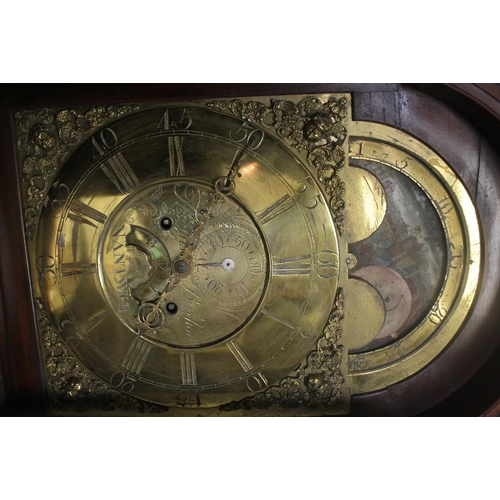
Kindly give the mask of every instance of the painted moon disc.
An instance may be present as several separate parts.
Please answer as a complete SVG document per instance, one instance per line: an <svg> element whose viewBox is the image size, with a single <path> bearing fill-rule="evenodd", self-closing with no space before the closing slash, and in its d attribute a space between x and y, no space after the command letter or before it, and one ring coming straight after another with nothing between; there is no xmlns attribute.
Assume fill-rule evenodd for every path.
<svg viewBox="0 0 500 500"><path fill-rule="evenodd" d="M385 266L366 266L353 273L352 275L364 280L373 286L381 294L385 309L385 320L380 330L375 338L380 339L390 336L398 331L404 324L410 315L412 303L412 294L408 285L399 273Z"/></svg>
<svg viewBox="0 0 500 500"><path fill-rule="evenodd" d="M350 278L345 285L344 290L345 298L344 325L344 330L350 334L344 337L343 343L351 350L358 349L370 343L380 331L384 323L386 317L384 303L380 294L372 285L362 279Z"/></svg>
<svg viewBox="0 0 500 500"><path fill-rule="evenodd" d="M345 228L345 237L349 243L353 243L361 241L367 238L379 228L387 212L387 196L384 187L378 178L371 171L351 165L342 172L342 178L346 185Z"/></svg>

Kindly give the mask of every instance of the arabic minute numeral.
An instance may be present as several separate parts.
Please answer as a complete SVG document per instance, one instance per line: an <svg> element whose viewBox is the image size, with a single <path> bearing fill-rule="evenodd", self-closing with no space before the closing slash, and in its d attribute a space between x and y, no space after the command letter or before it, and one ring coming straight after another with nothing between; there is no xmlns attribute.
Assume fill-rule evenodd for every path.
<svg viewBox="0 0 500 500"><path fill-rule="evenodd" d="M70 348L77 348L80 344L82 338L81 335L74 325L74 323L68 320L63 320L58 330L62 335L65 339L66 345Z"/></svg>
<svg viewBox="0 0 500 500"><path fill-rule="evenodd" d="M261 261L257 258L252 258L248 260L249 266L249 272L252 274L260 274L262 271L262 266Z"/></svg>
<svg viewBox="0 0 500 500"><path fill-rule="evenodd" d="M113 373L110 379L110 383L111 387L115 388L127 393L133 391L135 387L135 380L127 375L122 371L118 371Z"/></svg>
<svg viewBox="0 0 500 500"><path fill-rule="evenodd" d="M48 195L45 201L45 207L50 206L52 210L54 218L60 218L62 214L63 207L66 201L68 200L70 192L68 186L58 181L55 181L52 186L55 196L51 199Z"/></svg>
<svg viewBox="0 0 500 500"><path fill-rule="evenodd" d="M36 266L39 279L42 283L52 286L56 284L55 258L49 255L42 254L37 257L36 262Z"/></svg>
<svg viewBox="0 0 500 500"><path fill-rule="evenodd" d="M115 148L118 144L118 138L115 132L110 128L105 128L100 131L96 140L96 136L92 137L92 144L93 148L94 158L102 156L109 150Z"/></svg>
<svg viewBox="0 0 500 500"><path fill-rule="evenodd" d="M323 250L318 253L317 262L317 273L320 278L327 279L332 279L338 276L338 255L334 252L330 250Z"/></svg>
<svg viewBox="0 0 500 500"><path fill-rule="evenodd" d="M268 380L262 372L258 372L254 375L250 376L247 380L247 386L250 391L254 393L258 392L266 388L269 384Z"/></svg>
<svg viewBox="0 0 500 500"><path fill-rule="evenodd" d="M447 314L447 309L438 302L433 308L432 307L431 313L429 316L429 321L433 324L437 326L438 325L443 321Z"/></svg>
<svg viewBox="0 0 500 500"><path fill-rule="evenodd" d="M308 176L300 181L293 181L291 184L292 189L296 192L296 198L302 206L311 210L315 208L318 204L323 202L321 195L317 194L310 196L310 191L308 191L308 187L314 185L311 176Z"/></svg>
<svg viewBox="0 0 500 500"><path fill-rule="evenodd" d="M244 122L234 135L234 137L232 131L229 132L229 137L232 141L240 143L245 142L247 149L253 151L260 147L265 137L264 132L261 130L253 127L246 122Z"/></svg>
<svg viewBox="0 0 500 500"><path fill-rule="evenodd" d="M179 120L172 119L170 113L174 114L174 113L178 114L181 110L171 110L167 109L163 115L157 128L161 130L186 130L190 128L192 124L192 118L186 116L186 111L187 110L183 109Z"/></svg>

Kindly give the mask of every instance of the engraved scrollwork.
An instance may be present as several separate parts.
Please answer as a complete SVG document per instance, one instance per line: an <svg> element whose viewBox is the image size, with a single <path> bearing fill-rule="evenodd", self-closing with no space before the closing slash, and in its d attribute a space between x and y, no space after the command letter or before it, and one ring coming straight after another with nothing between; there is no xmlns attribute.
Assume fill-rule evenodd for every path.
<svg viewBox="0 0 500 500"><path fill-rule="evenodd" d="M345 379L340 368L343 354L343 346L338 344L342 334L342 323L344 315L344 296L343 289L339 287L333 309L322 335L317 341L315 349L309 353L304 363L296 370L294 375L285 378L277 385L270 387L265 391L240 401L234 401L220 407L221 411L227 411L259 409L266 409L280 405L283 408L296 408L300 407L313 408L323 408L338 411L342 409L346 404L344 395L342 391Z"/></svg>
<svg viewBox="0 0 500 500"><path fill-rule="evenodd" d="M23 157L22 166L22 178L25 184L25 212L26 236L29 242L34 238L37 217L49 188L50 183L60 164L71 148L93 133L96 128L137 109L137 105L111 105L106 107L102 106L94 107L83 113L74 109L57 111L47 108L37 112L29 111L22 111L15 114L16 125L18 130L17 147Z"/></svg>
<svg viewBox="0 0 500 500"><path fill-rule="evenodd" d="M51 408L55 412L62 412L73 411L82 412L92 409L107 411L127 410L143 413L158 413L168 411L167 407L149 404L109 387L106 383L92 375L75 357L70 354L68 349L57 332L52 326L46 311L40 298L35 302L42 342L47 354L46 359L47 379Z"/></svg>
<svg viewBox="0 0 500 500"><path fill-rule="evenodd" d="M308 97L296 104L290 101L272 99L270 107L259 101L251 101L247 102L237 99L230 101L216 101L206 104L210 108L225 112L229 112L250 123L256 123L266 128L274 128L277 136L290 142L293 147L306 156L307 162L318 171L318 179L325 185L327 193L330 197L329 204L339 233L343 235L344 223L343 211L345 206L344 198L345 187L337 172L345 165L345 154L344 145L347 135L347 131L343 122L348 116L347 100L343 97L338 98L332 96L325 102L316 97Z"/></svg>

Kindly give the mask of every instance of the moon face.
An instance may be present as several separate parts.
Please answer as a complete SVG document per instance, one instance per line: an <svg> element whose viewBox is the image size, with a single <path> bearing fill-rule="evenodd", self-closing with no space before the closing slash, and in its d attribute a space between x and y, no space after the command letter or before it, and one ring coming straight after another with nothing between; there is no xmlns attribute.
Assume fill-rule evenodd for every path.
<svg viewBox="0 0 500 500"><path fill-rule="evenodd" d="M344 170L342 174L342 178L346 185L346 199L345 236L349 243L353 243L361 241L367 238L375 232L380 226L386 214L388 202L386 193L382 184L374 174L367 170L350 165L349 168ZM363 196L358 195L363 192Z"/></svg>
<svg viewBox="0 0 500 500"><path fill-rule="evenodd" d="M352 275L364 280L375 288L381 296L385 310L385 320L379 332L375 337L377 339L382 339L387 337L398 331L404 324L410 315L412 302L412 294L408 285L399 273L385 266L366 266L353 273Z"/></svg>
<svg viewBox="0 0 500 500"><path fill-rule="evenodd" d="M380 294L375 287L364 280L351 277L344 288L345 300L344 322L343 325L345 330L350 335L345 335L343 339L344 344L351 350L363 347L371 342L378 334L384 323L386 317L385 312L384 303Z"/></svg>

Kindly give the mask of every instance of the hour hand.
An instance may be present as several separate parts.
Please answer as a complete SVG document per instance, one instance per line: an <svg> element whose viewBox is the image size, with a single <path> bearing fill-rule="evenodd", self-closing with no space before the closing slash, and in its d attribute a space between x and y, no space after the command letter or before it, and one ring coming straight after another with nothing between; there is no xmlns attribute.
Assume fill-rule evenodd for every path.
<svg viewBox="0 0 500 500"><path fill-rule="evenodd" d="M234 179L239 176L242 176L239 173L239 169L247 153L246 147L237 152L227 175L218 179L215 184L215 188L218 193L225 195L231 194L234 190L235 186Z"/></svg>

